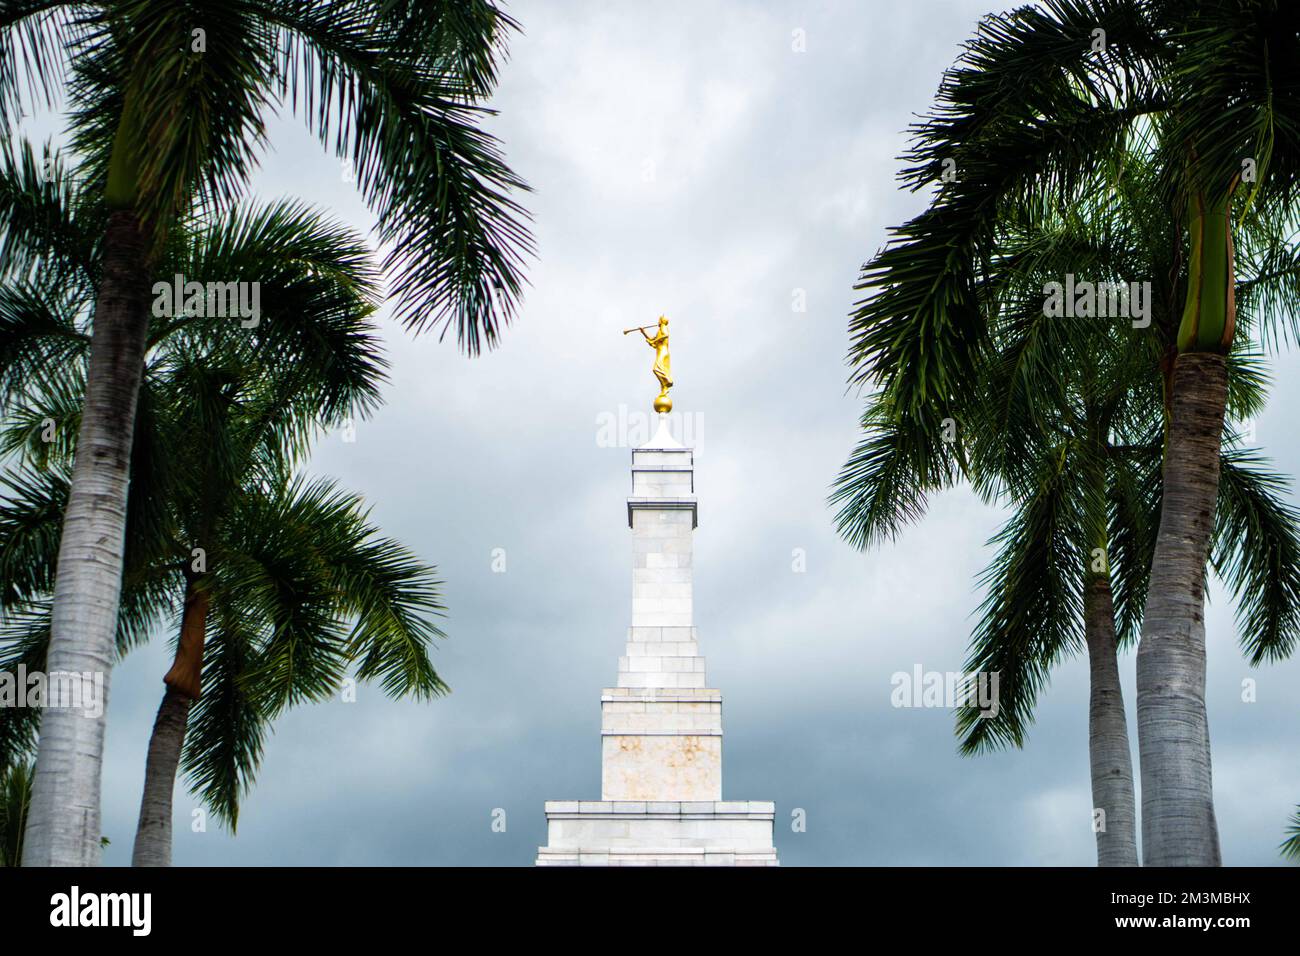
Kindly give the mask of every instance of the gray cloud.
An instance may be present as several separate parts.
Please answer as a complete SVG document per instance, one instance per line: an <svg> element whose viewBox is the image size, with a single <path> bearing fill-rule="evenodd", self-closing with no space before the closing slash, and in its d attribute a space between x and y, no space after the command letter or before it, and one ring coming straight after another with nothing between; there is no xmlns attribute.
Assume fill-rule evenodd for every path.
<svg viewBox="0 0 1300 956"><path fill-rule="evenodd" d="M525 28L504 71L495 124L514 166L532 182L539 253L525 306L499 351L470 362L434 338L386 328L394 372L386 406L359 427L355 444L324 437L312 465L366 495L383 527L440 566L451 611L436 662L455 693L432 704L393 703L363 686L359 702L308 706L281 719L236 836L189 831L190 797L177 793L177 864L529 864L545 837L542 801L599 795L599 689L611 683L629 617L630 549L623 512L629 453L596 445L598 415L647 408L653 392L646 349L617 333L665 312L672 318L677 409L700 415L697 621L712 680L725 695L725 796L778 801L777 846L784 864L1091 864L1086 739L1086 667L1071 661L1054 678L1025 751L974 759L958 758L947 712L891 708L889 676L896 670L960 668L996 513L962 491L945 496L895 544L861 556L837 540L824 494L854 440L859 400L845 390L846 321L858 267L923 200L898 191L892 177L911 115L922 110L986 3L564 3L517 2L512 9ZM1232 864L1274 864L1284 820L1300 794L1295 708L1300 664L1251 671L1240 661L1227 600L1218 595L1210 611L1210 705L1225 859ZM114 678L104 791L109 863L129 861L146 746L168 653L162 640L124 662ZM365 229L373 219L314 141L288 118L276 122L255 192L302 197ZM1294 473L1288 414L1299 403L1293 357L1278 362L1281 385L1259 438ZM1260 703L1239 703L1241 678L1258 677ZM807 810L807 833L790 832L791 809ZM506 549L507 573L491 572L492 548ZM791 572L792 548L805 549L807 573ZM792 30L806 30L807 53L791 51ZM496 807L508 812L505 834L489 827ZM1131 714L1133 655L1122 661ZM807 312L791 311L795 289L806 291Z"/></svg>

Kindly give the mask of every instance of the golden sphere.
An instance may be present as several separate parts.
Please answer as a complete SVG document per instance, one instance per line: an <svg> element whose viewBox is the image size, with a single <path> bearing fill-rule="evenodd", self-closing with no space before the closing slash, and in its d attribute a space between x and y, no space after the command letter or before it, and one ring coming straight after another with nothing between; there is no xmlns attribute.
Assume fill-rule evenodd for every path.
<svg viewBox="0 0 1300 956"><path fill-rule="evenodd" d="M653 407L656 412L660 414L666 414L670 412L672 408L672 400L665 394L658 395L653 403Z"/></svg>

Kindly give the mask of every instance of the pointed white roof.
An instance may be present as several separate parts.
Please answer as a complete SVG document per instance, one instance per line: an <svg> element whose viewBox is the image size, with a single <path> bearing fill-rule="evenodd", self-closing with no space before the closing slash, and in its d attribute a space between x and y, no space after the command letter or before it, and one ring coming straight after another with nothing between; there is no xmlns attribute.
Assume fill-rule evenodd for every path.
<svg viewBox="0 0 1300 956"><path fill-rule="evenodd" d="M660 413L657 429L653 437L637 450L667 449L678 450L686 448L672 436L668 423L668 416Z"/></svg>

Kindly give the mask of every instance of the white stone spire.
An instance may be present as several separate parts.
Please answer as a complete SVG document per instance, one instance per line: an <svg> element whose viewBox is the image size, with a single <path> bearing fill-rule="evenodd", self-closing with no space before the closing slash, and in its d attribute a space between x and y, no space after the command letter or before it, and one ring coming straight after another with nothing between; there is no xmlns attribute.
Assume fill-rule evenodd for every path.
<svg viewBox="0 0 1300 956"><path fill-rule="evenodd" d="M721 766L722 727L720 690L708 688L693 619L693 533L699 521L693 479L693 453L670 435L663 415L654 439L632 452L632 494L627 500L627 518L633 541L632 614L624 656L619 658L617 686L602 691L602 800L547 802L548 845L539 849L538 865L776 865L772 841L774 806L771 802L722 801Z"/></svg>

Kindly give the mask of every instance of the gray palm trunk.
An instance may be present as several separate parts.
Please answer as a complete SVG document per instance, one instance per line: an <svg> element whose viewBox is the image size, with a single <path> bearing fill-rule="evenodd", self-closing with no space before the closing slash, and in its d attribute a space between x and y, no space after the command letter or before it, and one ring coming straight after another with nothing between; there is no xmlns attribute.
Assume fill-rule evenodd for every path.
<svg viewBox="0 0 1300 956"><path fill-rule="evenodd" d="M1177 358L1173 377L1171 411L1164 468L1163 501L1137 664L1137 711L1142 792L1143 862L1149 866L1219 866L1221 858L1213 801L1208 723L1205 705L1206 666L1204 612L1205 572L1217 499L1221 440L1227 393L1226 361L1221 354L1187 353Z"/></svg>
<svg viewBox="0 0 1300 956"><path fill-rule="evenodd" d="M100 791L109 679L114 661L130 461L138 391L142 374L148 324L149 279L144 237L134 214L119 211L112 214L106 230L103 270L97 297L87 384L71 486L64 518L53 603L47 671L90 676L83 689L103 688L97 715L91 708L47 705L43 713L23 859L26 866L83 866L99 864L101 848Z"/></svg>
<svg viewBox="0 0 1300 956"><path fill-rule="evenodd" d="M173 795L192 702L200 695L207 618L211 594L197 586L200 576L190 576L187 585L180 633L174 662L164 679L166 688L150 739L141 807L133 853L132 866L171 866Z"/></svg>
<svg viewBox="0 0 1300 956"><path fill-rule="evenodd" d="M173 793L185 736L191 701L187 695L168 685L158 712L149 744L142 801L132 860L132 866L171 866Z"/></svg>
<svg viewBox="0 0 1300 956"><path fill-rule="evenodd" d="M1106 576L1095 576L1087 584L1084 597L1085 632L1090 668L1089 755L1098 866L1137 866L1136 811L1131 753L1118 666L1114 608L1110 582Z"/></svg>

